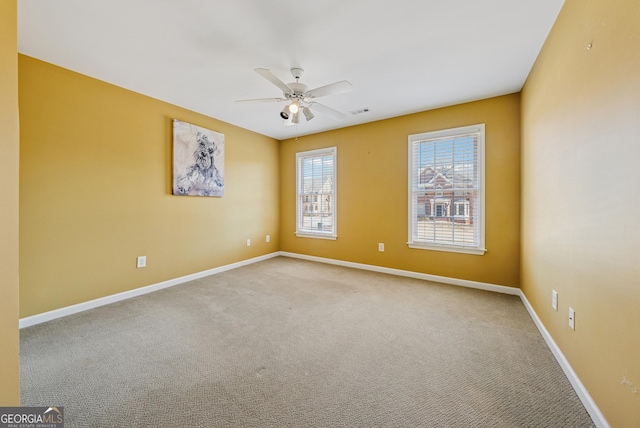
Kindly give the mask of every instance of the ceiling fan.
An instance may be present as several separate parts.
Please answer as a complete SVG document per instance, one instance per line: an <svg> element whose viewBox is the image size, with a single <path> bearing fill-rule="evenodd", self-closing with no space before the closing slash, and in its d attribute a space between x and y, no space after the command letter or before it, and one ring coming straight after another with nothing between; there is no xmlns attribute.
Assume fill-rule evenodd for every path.
<svg viewBox="0 0 640 428"><path fill-rule="evenodd" d="M280 117L285 120L285 125L299 124L300 118L299 113L301 110L307 122L313 119L314 115L311 109L315 110L320 113L328 115L337 120L342 120L346 119L347 115L315 101L314 100L321 97L346 92L352 90L352 86L349 82L345 80L309 90L307 85L299 82L300 77L304 74L304 70L300 68L291 68L291 74L295 78L295 82L286 84L273 74L270 70L263 68L256 68L255 71L270 82L282 90L284 98L268 98L241 100L235 102L289 102L280 113Z"/></svg>

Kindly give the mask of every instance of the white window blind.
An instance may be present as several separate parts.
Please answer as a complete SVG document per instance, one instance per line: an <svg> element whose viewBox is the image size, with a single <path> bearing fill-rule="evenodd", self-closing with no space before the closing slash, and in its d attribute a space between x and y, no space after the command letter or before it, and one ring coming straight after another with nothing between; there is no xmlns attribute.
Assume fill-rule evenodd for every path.
<svg viewBox="0 0 640 428"><path fill-rule="evenodd" d="M296 153L297 167L297 197L296 234L300 236L336 239L336 159L337 151L336 147Z"/></svg>
<svg viewBox="0 0 640 428"><path fill-rule="evenodd" d="M476 254L484 254L484 182L484 124L431 132L409 136L409 247L416 248L462 252Z"/></svg>

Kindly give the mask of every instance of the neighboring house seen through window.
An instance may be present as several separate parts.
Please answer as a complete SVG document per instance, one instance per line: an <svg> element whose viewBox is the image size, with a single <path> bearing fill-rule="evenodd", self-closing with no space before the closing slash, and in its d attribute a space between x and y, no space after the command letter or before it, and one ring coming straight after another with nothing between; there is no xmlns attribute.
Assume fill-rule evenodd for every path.
<svg viewBox="0 0 640 428"><path fill-rule="evenodd" d="M486 251L484 247L484 124L424 133L409 136L409 240L408 245L412 248L482 254Z"/></svg>
<svg viewBox="0 0 640 428"><path fill-rule="evenodd" d="M336 239L336 163L337 151L336 147L296 153L297 175L297 199L296 236Z"/></svg>

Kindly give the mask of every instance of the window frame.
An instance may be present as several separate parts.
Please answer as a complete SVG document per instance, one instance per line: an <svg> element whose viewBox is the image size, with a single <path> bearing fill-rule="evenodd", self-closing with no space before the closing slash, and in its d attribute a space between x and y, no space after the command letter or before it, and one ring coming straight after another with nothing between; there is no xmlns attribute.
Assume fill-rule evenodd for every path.
<svg viewBox="0 0 640 428"><path fill-rule="evenodd" d="M473 125L408 135L408 246L413 249L431 250L479 255L484 255L486 251L485 244L485 192L485 124L480 124ZM477 140L475 154L475 162L477 169L477 178L478 184L476 201L473 208L477 211L477 229L474 229L476 245L472 246L430 242L425 240L416 239L418 211L417 193L424 191L414 187L414 180L416 173L417 160L414 159L414 149L415 145L426 141L444 138L452 138L470 134L477 134ZM456 219L471 218L468 216L463 217L455 215L456 204L457 200L453 195L450 208L455 211L451 218ZM433 192L433 200L439 199L436 195L439 189ZM464 211L468 213L468 204ZM433 204L431 210L435 209Z"/></svg>
<svg viewBox="0 0 640 428"><path fill-rule="evenodd" d="M296 230L295 235L299 237L325 239L333 240L337 239L337 147L332 147L310 150L296 153ZM324 156L329 155L333 157L333 166L331 188L331 221L332 222L331 229L327 231L304 228L301 221L305 213L314 213L319 210L312 209L305 212L302 200L302 196L306 198L312 195L309 199L309 203L313 206L318 204L322 207L323 202L318 200L318 194L304 194L302 186L302 159Z"/></svg>

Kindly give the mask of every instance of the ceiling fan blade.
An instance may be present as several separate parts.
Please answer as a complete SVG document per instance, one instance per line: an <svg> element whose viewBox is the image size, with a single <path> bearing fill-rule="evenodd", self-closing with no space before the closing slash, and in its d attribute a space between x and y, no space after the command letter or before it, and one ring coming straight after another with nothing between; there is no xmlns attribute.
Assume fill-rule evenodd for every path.
<svg viewBox="0 0 640 428"><path fill-rule="evenodd" d="M260 98L258 99L249 99L237 100L234 102L252 102L256 103L269 102L279 102L286 101L286 99L284 98Z"/></svg>
<svg viewBox="0 0 640 428"><path fill-rule="evenodd" d="M261 68L256 68L255 71L263 77L279 88L284 92L282 93L288 93L292 92L291 88L274 75L270 70Z"/></svg>
<svg viewBox="0 0 640 428"><path fill-rule="evenodd" d="M328 115L337 120L343 120L347 119L347 115L343 113L333 109L325 105L315 102L309 104L309 107L323 114Z"/></svg>
<svg viewBox="0 0 640 428"><path fill-rule="evenodd" d="M316 98L351 91L352 87L351 83L345 80L338 82L320 87L307 91L306 95L311 98Z"/></svg>

